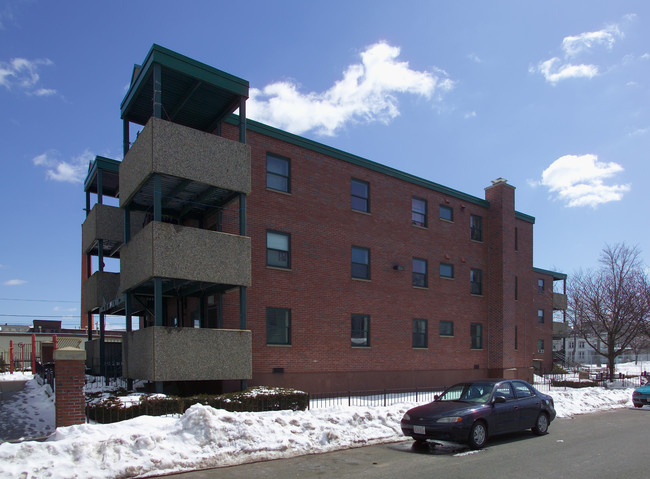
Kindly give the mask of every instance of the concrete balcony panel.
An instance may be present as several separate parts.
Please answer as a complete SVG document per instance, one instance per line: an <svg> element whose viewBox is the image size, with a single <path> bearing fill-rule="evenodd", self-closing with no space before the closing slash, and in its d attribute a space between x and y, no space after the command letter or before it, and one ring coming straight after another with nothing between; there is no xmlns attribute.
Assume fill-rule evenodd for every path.
<svg viewBox="0 0 650 479"><path fill-rule="evenodd" d="M124 214L122 210L118 207L101 204L95 204L82 225L82 253L87 254L94 252L96 255L97 240L104 240L109 247L115 248L123 242L123 235Z"/></svg>
<svg viewBox="0 0 650 479"><path fill-rule="evenodd" d="M252 333L248 330L202 329L196 328L176 328L156 326L125 333L123 340L122 372L124 377L152 381L193 381L250 379L252 375Z"/></svg>
<svg viewBox="0 0 650 479"><path fill-rule="evenodd" d="M123 246L121 253L121 291L125 292L144 282L156 277L237 286L251 286L251 247L250 238L241 236L160 222L150 222L127 244Z"/></svg>
<svg viewBox="0 0 650 479"><path fill-rule="evenodd" d="M85 313L96 311L98 309L113 300L117 297L120 285L120 274L107 272L97 271L84 282L83 286Z"/></svg>
<svg viewBox="0 0 650 479"><path fill-rule="evenodd" d="M567 295L559 293L553 293L553 309L556 310L567 310Z"/></svg>
<svg viewBox="0 0 650 479"><path fill-rule="evenodd" d="M247 145L157 118L152 117L144 128L120 165L120 206L124 206L153 173L181 178L226 190L249 194L251 189L250 149Z"/></svg>

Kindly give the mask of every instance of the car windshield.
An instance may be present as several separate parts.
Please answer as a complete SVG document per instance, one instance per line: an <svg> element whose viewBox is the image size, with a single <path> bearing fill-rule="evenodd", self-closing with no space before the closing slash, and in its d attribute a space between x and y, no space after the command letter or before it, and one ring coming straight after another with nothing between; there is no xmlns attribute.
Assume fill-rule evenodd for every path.
<svg viewBox="0 0 650 479"><path fill-rule="evenodd" d="M493 384L477 383L465 383L455 385L446 390L438 399L438 401L461 401L479 403L487 403L493 390Z"/></svg>

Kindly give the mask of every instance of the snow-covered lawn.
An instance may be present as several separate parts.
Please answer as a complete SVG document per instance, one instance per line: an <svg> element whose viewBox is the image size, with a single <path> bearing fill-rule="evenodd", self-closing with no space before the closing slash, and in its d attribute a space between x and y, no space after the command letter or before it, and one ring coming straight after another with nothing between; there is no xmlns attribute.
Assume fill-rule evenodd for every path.
<svg viewBox="0 0 650 479"><path fill-rule="evenodd" d="M318 408L306 411L290 411L251 413L232 413L196 404L181 416L161 417L144 416L113 424L89 424L59 428L45 442L0 443L0 477L38 478L43 477L60 478L83 477L110 478L154 475L324 452L373 444L404 440L398 423L405 411L414 406L416 402L404 402L393 406L343 407ZM633 407L631 400L632 388L613 389L595 388L575 389L551 388L550 393L554 398L559 418L613 408ZM53 407L52 399L35 380L30 380L24 392L24 415L31 407L42 413Z"/></svg>

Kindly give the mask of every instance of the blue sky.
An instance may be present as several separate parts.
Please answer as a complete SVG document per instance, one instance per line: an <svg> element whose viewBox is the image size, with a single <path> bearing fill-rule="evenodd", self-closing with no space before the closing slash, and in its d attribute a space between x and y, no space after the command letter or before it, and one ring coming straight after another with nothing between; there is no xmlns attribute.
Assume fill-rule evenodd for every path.
<svg viewBox="0 0 650 479"><path fill-rule="evenodd" d="M89 161L97 154L121 160L122 125L119 110L134 64L142 62L154 42L251 82L247 116L481 198L490 181L502 176L516 187L516 210L536 217L534 266L569 273L594 266L604 245L622 242L640 247L647 265L650 254L648 217L650 166L650 3L643 1L607 2L601 1L348 1L344 2L264 1L233 2L209 1L157 1L75 1L3 0L0 4L0 184L4 221L0 233L0 324L30 324L34 318L63 319L65 327L78 327L81 268L81 226L85 202L82 183Z"/></svg>

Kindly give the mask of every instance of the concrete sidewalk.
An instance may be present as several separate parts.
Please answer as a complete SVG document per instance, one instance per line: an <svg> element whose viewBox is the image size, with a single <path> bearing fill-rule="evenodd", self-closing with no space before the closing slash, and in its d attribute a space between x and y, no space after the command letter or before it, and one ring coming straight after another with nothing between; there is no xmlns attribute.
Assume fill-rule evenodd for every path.
<svg viewBox="0 0 650 479"><path fill-rule="evenodd" d="M15 381L0 381L0 442L16 440L24 436L23 426L15 420L15 416L12 412L14 403L20 400L20 394L24 389L27 380L19 380Z"/></svg>
<svg viewBox="0 0 650 479"><path fill-rule="evenodd" d="M52 402L41 390L39 386L32 384L28 385L29 380L18 379L14 380L0 380L0 443L28 440L39 440L44 438L54 431L54 410Z"/></svg>

